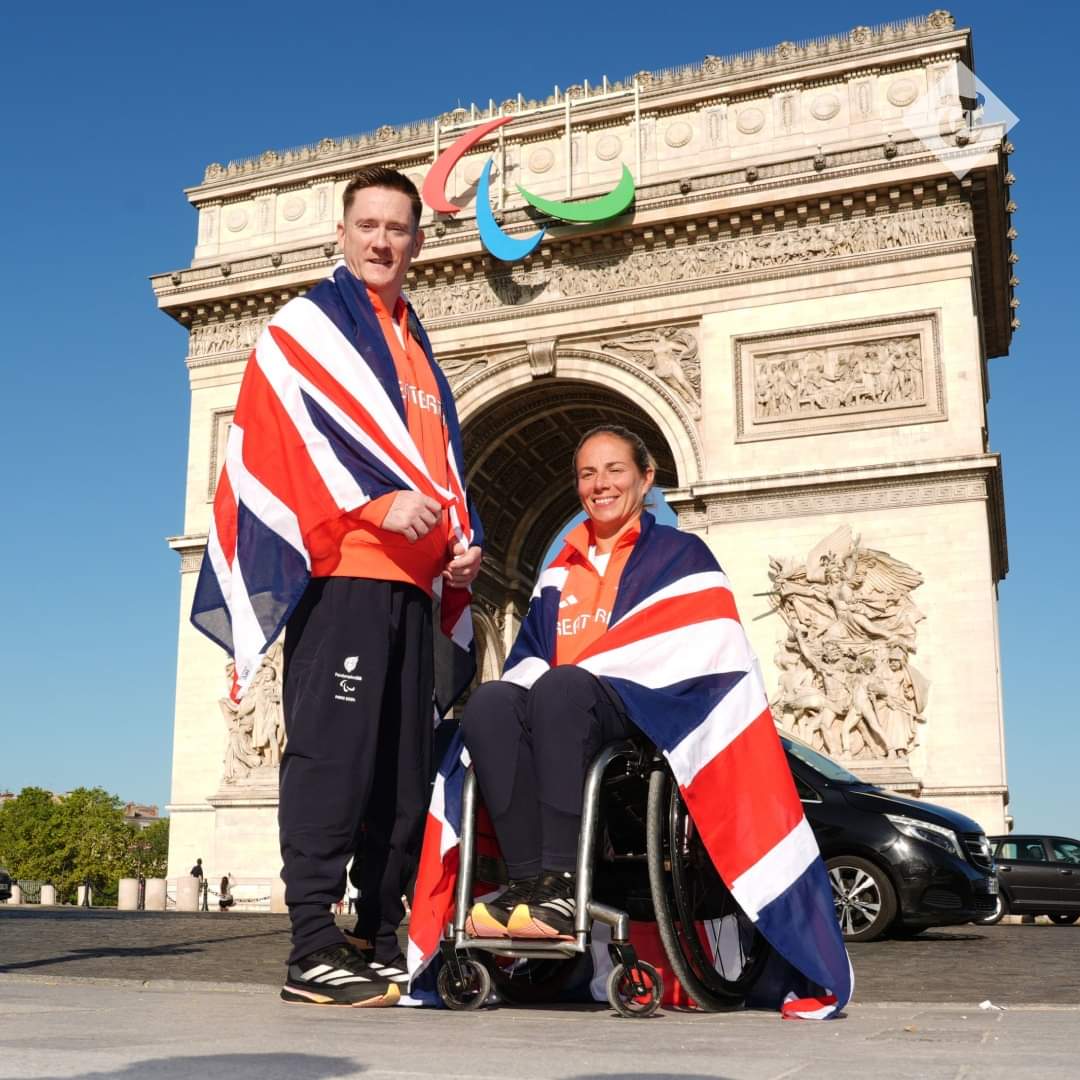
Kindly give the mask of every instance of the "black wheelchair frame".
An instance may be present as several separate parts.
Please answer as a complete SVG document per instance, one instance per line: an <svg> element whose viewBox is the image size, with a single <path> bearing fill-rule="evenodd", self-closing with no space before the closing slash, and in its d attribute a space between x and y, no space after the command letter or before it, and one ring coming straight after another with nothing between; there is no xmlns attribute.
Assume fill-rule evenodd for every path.
<svg viewBox="0 0 1080 1080"><path fill-rule="evenodd" d="M631 914L596 897L596 855L603 830L601 803L606 784L626 778L648 786L642 840L645 851L622 856L625 861L647 864L650 905L670 968L699 1007L709 1012L739 1009L768 959L769 945L739 908L718 875L695 830L667 764L648 742L632 739L609 744L594 758L586 777L576 873L576 915L573 941L468 937L465 928L476 874L476 811L479 787L471 767L464 783L459 867L454 916L439 947L444 962L438 976L439 995L448 1007L461 1010L477 1009L489 999L494 984L504 998L514 1002L549 1000L563 987L574 961L589 953L594 921L611 927L609 950L613 966L606 985L608 1000L617 1013L629 1017L650 1017L660 1006L664 989L661 976L652 965L640 959L630 939ZM737 968L729 971L710 955L697 930L699 920L735 917ZM537 978L528 981L528 993L501 975L506 960L526 965Z"/></svg>

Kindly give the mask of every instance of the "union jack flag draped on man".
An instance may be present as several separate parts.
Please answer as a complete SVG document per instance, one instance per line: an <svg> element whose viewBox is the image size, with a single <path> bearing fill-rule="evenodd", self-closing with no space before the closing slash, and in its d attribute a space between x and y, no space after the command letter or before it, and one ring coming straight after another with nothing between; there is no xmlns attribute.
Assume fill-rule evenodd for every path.
<svg viewBox="0 0 1080 1080"><path fill-rule="evenodd" d="M824 1018L833 1015L851 998L853 975L836 918L831 891L817 843L803 813L769 707L758 664L739 620L730 584L706 545L698 538L655 523L651 514L643 513L640 536L623 572L608 629L576 663L612 683L633 721L664 754L709 855L739 905L787 964L774 986L785 1017ZM465 760L459 748L441 767L428 820L410 927L410 969L415 976L432 957L452 909ZM526 616L501 678L528 688L554 663L559 600L572 550L566 546L539 578Z"/></svg>
<svg viewBox="0 0 1080 1080"><path fill-rule="evenodd" d="M480 521L470 512L462 480L460 431L450 386L434 360L427 336L409 308L409 332L421 343L440 389L446 428L447 487L434 483L406 426L404 403L394 363L364 286L343 266L305 295L284 305L261 334L245 371L229 435L206 548L192 607L192 623L235 658L235 697L242 695L258 667L264 652L280 633L311 578L312 553L338 540L351 527L345 516L376 497L398 490L416 490L441 502L458 539L468 545L481 543ZM471 655L472 631L469 590L445 587L439 577L431 585L441 601L440 626L452 642ZM459 670L458 685L436 694L445 709L470 678Z"/></svg>

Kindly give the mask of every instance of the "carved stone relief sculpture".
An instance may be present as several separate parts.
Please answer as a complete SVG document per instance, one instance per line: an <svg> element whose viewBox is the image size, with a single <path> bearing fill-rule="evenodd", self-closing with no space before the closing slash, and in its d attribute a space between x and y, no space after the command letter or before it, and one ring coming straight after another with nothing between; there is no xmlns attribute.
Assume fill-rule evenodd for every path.
<svg viewBox="0 0 1080 1080"><path fill-rule="evenodd" d="M233 784L247 780L256 770L278 767L285 747L285 732L282 693L282 644L280 640L269 648L240 703L236 703L227 695L218 700L227 731L227 739L223 766L223 778L226 783ZM233 664L230 660L225 669L231 687L233 677Z"/></svg>
<svg viewBox="0 0 1080 1080"><path fill-rule="evenodd" d="M826 347L758 354L754 358L754 413L756 422L769 418L827 414L900 405L925 403L921 336L910 335L862 342L847 347L836 345Z"/></svg>
<svg viewBox="0 0 1080 1080"><path fill-rule="evenodd" d="M700 365L697 340L692 329L670 326L640 332L603 343L603 350L640 365L653 373L673 390L684 402L694 419L700 419Z"/></svg>
<svg viewBox="0 0 1080 1080"><path fill-rule="evenodd" d="M204 324L192 327L189 339L189 356L194 358L238 350L246 351L252 349L260 333L269 321L270 315L257 318Z"/></svg>
<svg viewBox="0 0 1080 1080"><path fill-rule="evenodd" d="M707 279L721 275L747 273L935 243L965 240L973 236L972 214L966 203L953 203L835 222L809 224L756 235L728 237L681 246L588 257L565 261L548 269L505 268L482 278L430 286L419 281L410 289L410 300L424 321L475 315L489 310L504 317L507 309L583 297L594 303L606 300L615 292Z"/></svg>
<svg viewBox="0 0 1080 1080"><path fill-rule="evenodd" d="M916 650L916 626L924 617L909 595L923 582L922 574L887 553L864 547L846 524L821 541L803 561L770 557L770 605L787 626L774 660L779 672L777 691L770 704L781 726L812 746L838 758L855 762L883 760L902 765L919 742L930 685L910 661Z"/></svg>

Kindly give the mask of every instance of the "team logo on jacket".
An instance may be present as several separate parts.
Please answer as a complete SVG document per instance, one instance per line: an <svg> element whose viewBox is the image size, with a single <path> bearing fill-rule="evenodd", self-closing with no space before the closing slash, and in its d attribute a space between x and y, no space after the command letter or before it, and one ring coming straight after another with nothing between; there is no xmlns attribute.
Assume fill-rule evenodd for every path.
<svg viewBox="0 0 1080 1080"><path fill-rule="evenodd" d="M351 656L344 659L343 666L346 673L351 674L354 672L358 662L358 656Z"/></svg>

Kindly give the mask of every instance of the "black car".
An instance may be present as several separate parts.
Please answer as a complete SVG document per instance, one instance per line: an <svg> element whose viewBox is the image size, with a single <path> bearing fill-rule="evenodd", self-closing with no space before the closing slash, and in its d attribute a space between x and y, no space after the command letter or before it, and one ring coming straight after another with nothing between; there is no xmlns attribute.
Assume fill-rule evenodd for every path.
<svg viewBox="0 0 1080 1080"><path fill-rule="evenodd" d="M995 923L1008 913L1037 915L1044 914L1059 925L1073 924L1080 916L1080 841L1064 837L1038 834L1012 834L990 837L997 868L999 891L996 909L978 921L984 925Z"/></svg>
<svg viewBox="0 0 1080 1080"><path fill-rule="evenodd" d="M997 884L989 843L978 823L945 807L898 796L866 783L825 756L783 732L781 737L804 809L825 860L844 937L847 942L871 941L889 932L905 937L930 927L970 922L992 913L997 903Z"/></svg>
<svg viewBox="0 0 1080 1080"><path fill-rule="evenodd" d="M4 868L0 867L0 902L5 902L10 898L12 891L12 880L9 874Z"/></svg>

